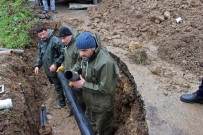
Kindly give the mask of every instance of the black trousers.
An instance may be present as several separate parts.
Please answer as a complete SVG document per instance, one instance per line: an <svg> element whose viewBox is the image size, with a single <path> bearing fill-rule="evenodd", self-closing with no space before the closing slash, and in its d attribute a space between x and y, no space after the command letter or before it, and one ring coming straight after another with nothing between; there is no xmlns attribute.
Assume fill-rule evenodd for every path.
<svg viewBox="0 0 203 135"><path fill-rule="evenodd" d="M49 77L49 79L50 83L54 84L55 92L56 90L58 100L58 104L61 106L64 106L65 104L65 97L63 89L60 81L57 76L53 77Z"/></svg>

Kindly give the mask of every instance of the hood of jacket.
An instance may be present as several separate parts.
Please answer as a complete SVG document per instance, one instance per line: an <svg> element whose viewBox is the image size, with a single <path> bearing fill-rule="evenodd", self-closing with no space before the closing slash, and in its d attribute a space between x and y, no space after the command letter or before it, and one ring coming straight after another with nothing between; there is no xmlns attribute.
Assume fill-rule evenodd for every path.
<svg viewBox="0 0 203 135"><path fill-rule="evenodd" d="M76 30L71 31L72 33L72 38L69 44L70 45L72 45L73 42L75 42L76 38L79 36L79 32ZM76 44L74 44L74 45L75 45Z"/></svg>
<svg viewBox="0 0 203 135"><path fill-rule="evenodd" d="M53 35L54 37L54 32L55 34L54 30L48 29L48 41Z"/></svg>
<svg viewBox="0 0 203 135"><path fill-rule="evenodd" d="M94 54L89 58L89 62L90 61L95 58L101 49L105 51L103 52L107 52L107 48L105 46L101 45L101 41L99 35L97 34L93 34L94 39L95 37L96 43L96 48Z"/></svg>

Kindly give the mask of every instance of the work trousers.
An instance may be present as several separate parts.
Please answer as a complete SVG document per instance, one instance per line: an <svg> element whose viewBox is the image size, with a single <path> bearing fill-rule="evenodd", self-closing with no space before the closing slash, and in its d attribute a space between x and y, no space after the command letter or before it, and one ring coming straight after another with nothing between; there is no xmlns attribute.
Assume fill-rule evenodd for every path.
<svg viewBox="0 0 203 135"><path fill-rule="evenodd" d="M112 111L96 112L94 112L90 111L87 107L86 110L86 114L92 126L94 131L95 131L96 135L112 135L113 133L113 128L112 130L114 120L113 113Z"/></svg>
<svg viewBox="0 0 203 135"><path fill-rule="evenodd" d="M50 82L54 84L55 92L56 90L58 100L58 104L61 106L64 106L65 104L65 98L63 89L60 81L57 76L53 77L49 77Z"/></svg>
<svg viewBox="0 0 203 135"><path fill-rule="evenodd" d="M48 11L49 7L48 9L48 4L47 0L42 0L43 4L44 10ZM50 0L50 6L51 10L55 10L55 0Z"/></svg>

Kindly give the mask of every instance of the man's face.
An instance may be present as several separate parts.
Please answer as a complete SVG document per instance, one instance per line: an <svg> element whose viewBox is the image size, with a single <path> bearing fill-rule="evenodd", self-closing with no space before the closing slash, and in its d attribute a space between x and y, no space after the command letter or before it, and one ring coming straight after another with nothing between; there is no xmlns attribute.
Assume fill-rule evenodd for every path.
<svg viewBox="0 0 203 135"><path fill-rule="evenodd" d="M46 30L41 31L43 32L38 33L38 37L42 40L47 40L48 38L48 31Z"/></svg>
<svg viewBox="0 0 203 135"><path fill-rule="evenodd" d="M81 57L83 58L81 59L89 59L93 54L95 50L95 48L91 48L87 49L78 49L80 56Z"/></svg>
<svg viewBox="0 0 203 135"><path fill-rule="evenodd" d="M64 36L66 37L61 37L61 40L64 45L67 46L70 42L72 38L72 36Z"/></svg>

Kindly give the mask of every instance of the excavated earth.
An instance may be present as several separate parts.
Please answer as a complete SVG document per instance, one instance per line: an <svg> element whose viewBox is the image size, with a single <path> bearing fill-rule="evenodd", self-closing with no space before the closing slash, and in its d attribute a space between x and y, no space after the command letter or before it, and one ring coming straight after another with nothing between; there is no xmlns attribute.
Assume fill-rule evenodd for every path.
<svg viewBox="0 0 203 135"><path fill-rule="evenodd" d="M66 106L64 109L58 110L53 109L53 104L56 104L56 94L52 86L51 87L42 70L40 75L36 77L33 73L34 69L33 65L35 58L36 46L31 49L26 50L24 55L20 56L16 55L12 56L3 56L0 61L1 65L1 84L5 84L5 93L1 94L1 99L11 98L13 103L12 111L7 109L0 111L1 133L11 135L17 134L21 135L23 134L28 135L32 134L34 135L38 134L41 130L39 118L39 113L42 105L46 105L47 109L48 126L52 128L53 131L48 133L59 135L63 135L67 134L73 135L80 134L79 130L73 116L69 116L69 110ZM121 69L117 87L116 102L114 110L116 119L114 127L115 134L121 135L127 132L130 134L136 132L139 134L147 134L147 127L145 119L145 111L143 108L143 102L140 97L138 92L136 89L136 85L131 74L130 74L126 65L117 57L112 54ZM20 82L23 87L24 92L26 99L24 99L22 93L19 91L22 90L19 85ZM45 135L48 131L43 129L42 135ZM27 105L31 107L31 115L29 112ZM138 108L134 110L136 111L131 111L132 108Z"/></svg>
<svg viewBox="0 0 203 135"><path fill-rule="evenodd" d="M20 55L4 55L1 59L1 84L5 84L5 92L1 95L1 99L12 98L13 107L11 110L7 109L1 111L0 120L1 118L1 130L3 134L27 134L25 135L31 134L35 135L37 134L46 135L44 134L63 135L67 134L72 135L81 134L77 126L74 116L70 116L70 111L67 106L64 108L59 110L53 109L53 105L56 104L56 93L55 93L52 85L50 85L42 69L39 76L35 76L33 72L36 55L38 38L37 37L35 31L36 26L34 26L29 32L32 39L32 47L26 50L24 54ZM132 75L129 73L128 68L125 63L120 60L120 58L113 54L111 55L117 62L120 69L120 73L117 87L116 88L116 94L114 111L115 123L113 127L114 131L114 134L122 135L127 133L130 134L148 134L147 124L145 119L145 115L144 104L138 91ZM40 125L39 115L40 111L42 105L45 105L47 109L47 115L48 123L47 127L51 127L51 130L47 128L43 129ZM59 28L61 27L61 22L55 22L48 20L42 20L43 25L45 25L49 28L57 30L56 37ZM24 95L23 95L20 91L22 90L19 85L21 82L24 91ZM32 109L30 114L29 107Z"/></svg>
<svg viewBox="0 0 203 135"><path fill-rule="evenodd" d="M102 42L107 45L108 50L110 51L120 67L120 74L117 88L115 109L114 109L116 121L114 127L115 134L121 135L125 134L130 135L145 135L149 134L154 135L201 135L203 131L202 127L203 123L202 115L203 109L201 105L197 104L186 104L179 101L180 95L186 92L194 92L197 88L201 80L203 62L201 58L203 54L202 48L203 46L203 21L202 17L203 3L198 0L169 0L163 1L155 0L151 1L145 0L104 0L95 7L88 8L88 10L67 10L67 3L61 3L57 4L58 14L53 14L49 13L50 20L42 20L49 28L53 28L57 30L63 25L81 31L85 31L96 32L100 34ZM16 55L0 57L0 83L5 84L5 92L0 94L0 99L12 98L13 104L13 111L5 110L0 110L0 130L2 135L6 134L11 135L17 134L34 135L38 134L39 126L39 111L42 104L46 105L47 111L48 124L52 129L52 134L61 135L79 135L80 133L73 116L69 116L69 109L54 110L52 107L56 102L56 95L53 88L46 79L43 69L37 78L33 73L36 54L36 45L38 40L34 31L34 25L29 34L33 40L32 47L26 50L22 56ZM28 102L25 103L20 92L19 83L22 83ZM31 106L32 116L28 111L26 103ZM40 12L43 7L37 7L36 12ZM181 17L181 21L177 23L176 18Z"/></svg>

